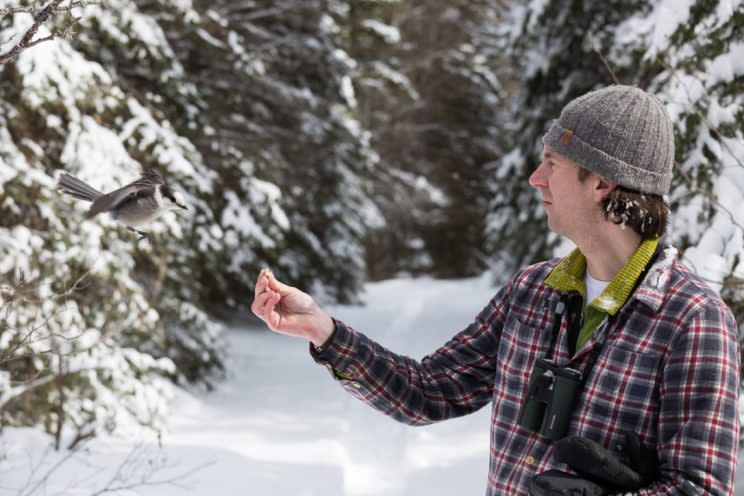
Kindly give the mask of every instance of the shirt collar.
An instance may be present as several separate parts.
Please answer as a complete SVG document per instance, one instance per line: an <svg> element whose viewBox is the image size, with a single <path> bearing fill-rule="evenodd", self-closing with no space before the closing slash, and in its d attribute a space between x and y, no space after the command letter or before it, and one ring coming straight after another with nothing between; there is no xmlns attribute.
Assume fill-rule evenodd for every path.
<svg viewBox="0 0 744 496"><path fill-rule="evenodd" d="M659 242L658 238L643 240L633 255L623 268L618 272L605 289L590 305L599 310L614 316L625 303L632 292L640 275L653 256ZM586 260L583 254L576 248L568 256L561 260L545 279L545 284L561 292L577 291L586 299L584 276L586 269Z"/></svg>

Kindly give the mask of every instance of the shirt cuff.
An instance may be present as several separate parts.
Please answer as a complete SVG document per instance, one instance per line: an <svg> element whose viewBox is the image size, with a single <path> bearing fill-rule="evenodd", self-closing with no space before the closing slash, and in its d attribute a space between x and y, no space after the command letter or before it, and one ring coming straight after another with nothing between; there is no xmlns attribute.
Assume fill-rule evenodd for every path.
<svg viewBox="0 0 744 496"><path fill-rule="evenodd" d="M339 322L335 318L331 317L334 324L334 328L331 334L325 341L322 345L316 346L310 341L310 351L314 359L316 354L320 354L327 348L332 345L339 328Z"/></svg>
<svg viewBox="0 0 744 496"><path fill-rule="evenodd" d="M350 369L354 369L355 355L357 354L353 351L356 345L355 332L345 325L343 322L333 319L335 327L332 333L329 337L321 346L317 347L309 342L309 348L310 354L315 362L326 367L335 378L348 379L356 375Z"/></svg>

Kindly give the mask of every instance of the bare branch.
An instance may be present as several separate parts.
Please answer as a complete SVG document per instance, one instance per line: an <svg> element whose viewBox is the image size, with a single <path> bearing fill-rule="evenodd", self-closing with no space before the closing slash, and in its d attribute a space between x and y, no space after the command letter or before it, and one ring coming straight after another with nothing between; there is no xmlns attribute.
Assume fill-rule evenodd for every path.
<svg viewBox="0 0 744 496"><path fill-rule="evenodd" d="M603 55L595 41L595 40L591 32L587 32L587 36L591 44L593 49L596 53L602 62L616 84L620 84L620 83L615 73L604 56Z"/></svg>
<svg viewBox="0 0 744 496"><path fill-rule="evenodd" d="M216 460L210 460L191 468L185 468L175 475L167 477L158 477L159 473L165 469L173 468L172 464L167 464L165 459L156 460L141 442L134 445L103 487L91 494L94 496L130 490L140 487L150 487L168 485L184 487L183 481L203 469L214 464ZM70 448L37 479L36 475L52 451L48 447L36 464L33 460L29 460L29 464L32 468L25 486L18 491L19 496L31 496L42 493L47 494L41 490L62 466L82 452L78 449Z"/></svg>
<svg viewBox="0 0 744 496"><path fill-rule="evenodd" d="M63 0L54 0L49 4L40 10L33 13L34 19L32 24L21 38L19 42L8 51L4 53L0 53L0 63L4 63L8 61L13 60L24 50L31 46L32 40L38 30L48 19L56 8L61 4Z"/></svg>
<svg viewBox="0 0 744 496"><path fill-rule="evenodd" d="M53 350L34 350L19 354L20 349L45 340L57 338L71 343L83 335L83 330L76 336L63 335L52 331L39 332L48 328L51 320L67 311L65 304L68 297L75 291L80 288L82 283L91 274L89 269L70 284L64 284L64 289L54 294L53 299L62 301L60 307L39 322L38 312L41 307L41 299L35 295L45 283L43 281L36 285L26 284L23 274L19 275L21 280L13 285L7 284L0 288L0 330L4 332L13 331L22 336L10 346L12 347L0 351L0 366L26 358L51 353ZM37 311L33 318L33 324L30 328L21 330L9 325L8 321L15 304L18 299L28 302L38 302ZM72 353L60 353L60 356L65 356Z"/></svg>
<svg viewBox="0 0 744 496"><path fill-rule="evenodd" d="M41 477L32 485L24 487L19 494L19 496L30 496L41 486L47 482L52 474L64 464L71 459L75 452L69 451L61 458ZM43 459L49 452L48 448L39 463L40 466ZM30 476L33 476L34 471L33 470ZM27 487L29 491L25 491Z"/></svg>
<svg viewBox="0 0 744 496"><path fill-rule="evenodd" d="M737 227L744 233L744 226L738 223L733 213L721 204L713 194L709 191L707 191L698 186L676 161L675 161L674 165L685 181L692 190L704 196L709 202L729 216L730 219L733 225Z"/></svg>
<svg viewBox="0 0 744 496"><path fill-rule="evenodd" d="M133 489L138 487L151 486L172 485L184 487L181 483L186 479L201 470L214 464L216 460L211 460L192 468L188 468L173 476L161 478L156 477L159 471L170 467L162 459L154 463L141 444L134 446L123 462L118 467L116 471L104 487L92 494L91 496L99 496L110 493L116 493ZM142 473L139 477L132 477L131 471L144 466L150 467L149 472ZM147 463L142 463L143 456Z"/></svg>
<svg viewBox="0 0 744 496"><path fill-rule="evenodd" d="M27 393L48 385L55 381L62 381L71 375L90 370L101 370L101 368L95 368L71 370L64 370L64 357L85 351L80 349L63 352L60 346L61 342L74 342L82 335L83 331L74 337L49 330L51 321L69 309L65 308L67 299L81 284L91 272L87 271L70 283L63 284L63 289L52 294L51 299L60 302L50 314L40 318L41 299L36 295L48 281L41 281L36 284L26 283L24 275L20 273L18 282L4 285L0 305L0 331L5 332L14 331L18 335L13 338L10 348L0 351L0 366L11 369L8 365L14 362L22 363L34 357L55 354L59 359L60 371L39 378L40 371L28 367L22 381L9 379L9 383L0 393L0 412L6 410L10 404ZM7 324L14 305L19 302L39 302L36 312L29 323L30 328L21 331ZM51 340L49 349L40 350L30 349L31 345L46 340ZM18 352L23 349L23 353Z"/></svg>

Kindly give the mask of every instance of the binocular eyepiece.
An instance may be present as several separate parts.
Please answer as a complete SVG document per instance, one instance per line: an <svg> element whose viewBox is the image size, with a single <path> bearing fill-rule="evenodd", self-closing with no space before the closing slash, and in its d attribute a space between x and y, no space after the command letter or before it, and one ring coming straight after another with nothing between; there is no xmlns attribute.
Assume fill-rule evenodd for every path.
<svg viewBox="0 0 744 496"><path fill-rule="evenodd" d="M563 439L568 429L569 423L574 407L582 388L582 375L578 370L557 366L545 357L537 361L530 376L527 394L519 416L519 425L529 430L538 432L542 435L554 440Z"/></svg>

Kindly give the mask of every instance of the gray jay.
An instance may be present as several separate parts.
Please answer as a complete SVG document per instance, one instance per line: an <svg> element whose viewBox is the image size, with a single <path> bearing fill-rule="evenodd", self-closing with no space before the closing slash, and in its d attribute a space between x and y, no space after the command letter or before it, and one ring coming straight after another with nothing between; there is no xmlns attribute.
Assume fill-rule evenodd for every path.
<svg viewBox="0 0 744 496"><path fill-rule="evenodd" d="M147 233L136 229L159 217L162 213L175 208L187 209L183 196L165 184L163 178L155 172L150 171L145 173L142 177L123 187L106 194L99 191L77 178L65 173L61 174L58 180L58 185L62 191L76 198L92 202L86 217L91 218L103 212L110 212L113 218L125 226L131 231L139 234L141 239L148 237Z"/></svg>

